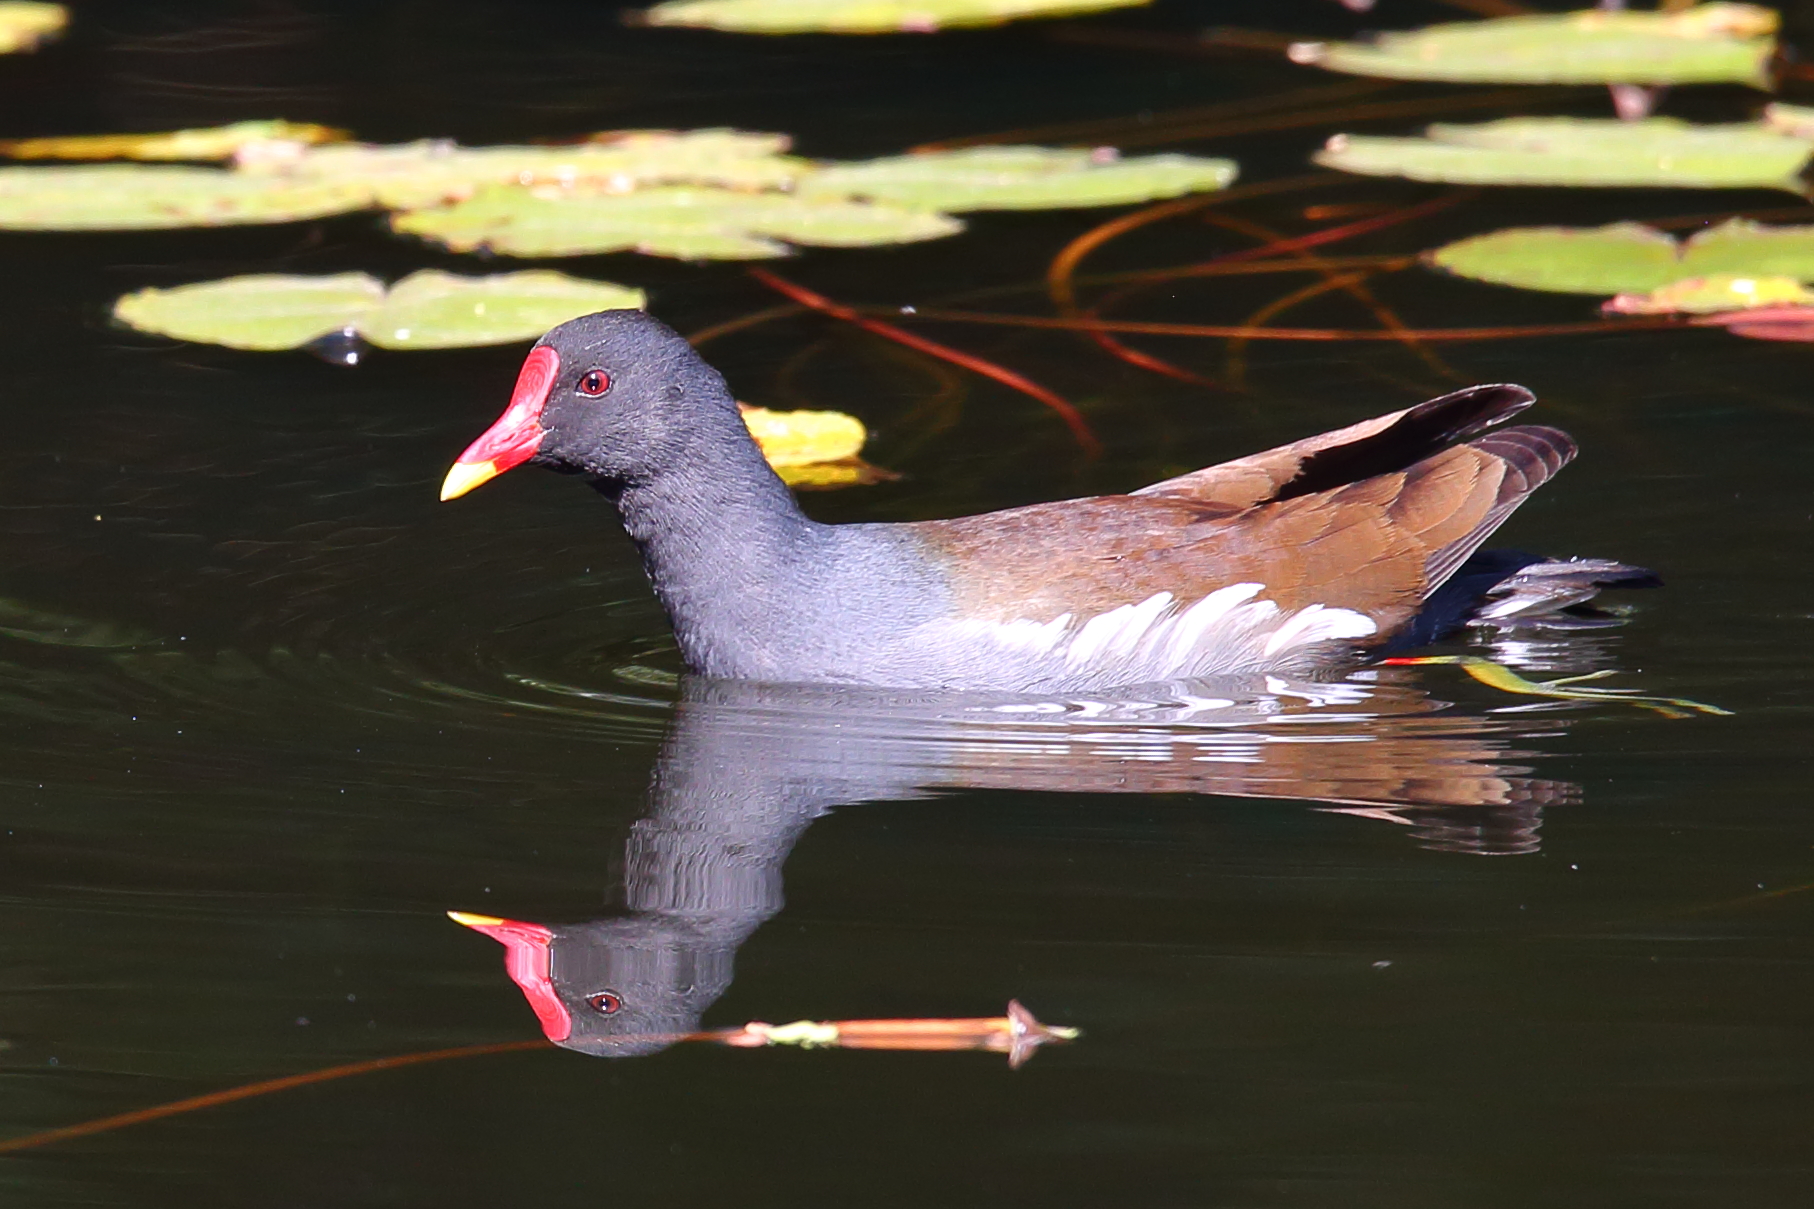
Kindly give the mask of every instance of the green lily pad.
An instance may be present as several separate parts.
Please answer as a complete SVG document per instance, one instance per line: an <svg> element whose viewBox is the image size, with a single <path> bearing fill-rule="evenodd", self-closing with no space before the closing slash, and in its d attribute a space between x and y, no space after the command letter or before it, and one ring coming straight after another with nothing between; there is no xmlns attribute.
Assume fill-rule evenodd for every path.
<svg viewBox="0 0 1814 1209"><path fill-rule="evenodd" d="M395 215L393 229L430 239L457 251L485 250L524 257L579 255L631 250L686 259L757 259L787 254L786 242L828 246L872 246L937 238L962 230L962 223L946 215L844 200L813 201L784 194L751 194L716 189L666 187L610 196L579 191L548 197L520 189L489 189L456 205Z"/></svg>
<svg viewBox="0 0 1814 1209"><path fill-rule="evenodd" d="M945 28L991 26L1022 18L1064 16L1144 5L1150 0L672 0L644 12L642 20L651 25L687 26L745 33L780 34L819 32L853 34L932 32Z"/></svg>
<svg viewBox="0 0 1814 1209"><path fill-rule="evenodd" d="M1529 289L1590 294L1647 294L1688 278L1771 279L1814 282L1814 226L1770 226L1736 219L1699 232L1682 244L1659 230L1630 222L1595 228L1512 228L1462 240L1427 253L1429 262L1461 276Z"/></svg>
<svg viewBox="0 0 1814 1209"><path fill-rule="evenodd" d="M1751 5L1716 3L1674 12L1592 10L1441 24L1415 31L1382 34L1369 43L1295 43L1287 52L1292 61L1346 73L1404 79L1489 83L1657 85L1724 82L1769 88L1767 65L1775 49L1776 12Z"/></svg>
<svg viewBox="0 0 1814 1209"><path fill-rule="evenodd" d="M61 4L28 2L24 0L8 0L0 3L0 54L33 50L44 40L61 32L68 23L68 11Z"/></svg>
<svg viewBox="0 0 1814 1209"><path fill-rule="evenodd" d="M339 184L368 190L375 204L394 210L418 209L464 200L490 185L622 193L659 184L700 184L752 190L786 188L811 167L807 161L787 156L787 136L719 129L686 131L631 131L600 135L587 142L562 146L511 146L465 147L433 140L397 145L335 144L310 149L298 156L247 164L246 170L298 181Z"/></svg>
<svg viewBox="0 0 1814 1209"><path fill-rule="evenodd" d="M35 230L157 229L297 221L361 209L371 204L369 191L341 184L293 182L279 178L260 178L212 168L156 167L123 164L68 167L0 167L0 229Z"/></svg>
<svg viewBox="0 0 1814 1209"><path fill-rule="evenodd" d="M1622 293L1603 305L1601 310L1610 314L1701 314L1724 313L1754 308L1787 306L1806 307L1814 303L1814 293L1791 277L1752 277L1726 274L1680 280L1645 293Z"/></svg>
<svg viewBox="0 0 1814 1209"><path fill-rule="evenodd" d="M1225 188L1239 171L1233 161L1180 155L1157 155L1120 159L1109 148L1098 151L1022 146L998 146L899 156L856 163L827 165L803 179L795 191L805 198L854 197L908 207L946 211L1066 208L1126 204Z"/></svg>
<svg viewBox="0 0 1814 1209"><path fill-rule="evenodd" d="M115 317L138 330L185 340L260 351L294 349L331 333L349 331L380 347L421 349L478 346L537 339L547 328L599 310L641 307L646 299L641 291L607 282L584 280L545 270L473 278L430 270L411 274L386 291L382 282L361 272L326 276L249 275L167 289L146 289L120 298L114 308Z"/></svg>
<svg viewBox="0 0 1814 1209"><path fill-rule="evenodd" d="M1723 188L1754 187L1802 191L1798 177L1814 149L1814 145L1758 123L1694 125L1663 117L1625 123L1614 119L1514 118L1475 125L1431 125L1422 138L1337 135L1313 158L1321 165L1359 174L1401 176L1416 180L1474 184Z"/></svg>
<svg viewBox="0 0 1814 1209"><path fill-rule="evenodd" d="M107 134L21 139L0 141L0 154L16 159L182 161L218 161L231 159L254 144L281 143L287 147L335 141L347 137L346 132L331 127L278 121L245 121L218 127L140 134Z"/></svg>

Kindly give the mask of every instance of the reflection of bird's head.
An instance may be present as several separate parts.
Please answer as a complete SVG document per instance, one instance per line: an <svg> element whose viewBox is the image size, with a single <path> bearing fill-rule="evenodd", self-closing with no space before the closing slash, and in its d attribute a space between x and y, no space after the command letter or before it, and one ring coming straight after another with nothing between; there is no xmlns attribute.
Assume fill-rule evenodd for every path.
<svg viewBox="0 0 1814 1209"><path fill-rule="evenodd" d="M494 938L506 947L505 970L523 992L550 1042L596 1056L621 1057L657 1052L698 1027L699 1015L729 987L732 950L703 936L683 919L651 914L603 920L581 925L549 926L450 911L455 921Z"/></svg>

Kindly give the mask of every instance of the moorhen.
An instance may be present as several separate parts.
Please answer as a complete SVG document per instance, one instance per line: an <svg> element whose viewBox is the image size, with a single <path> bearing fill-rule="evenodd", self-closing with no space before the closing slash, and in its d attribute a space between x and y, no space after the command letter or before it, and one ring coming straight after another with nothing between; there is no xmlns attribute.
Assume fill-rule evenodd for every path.
<svg viewBox="0 0 1814 1209"><path fill-rule="evenodd" d="M1084 691L1190 678L1313 670L1410 641L1426 641L1482 604L1499 617L1588 596L1606 582L1646 583L1648 573L1611 563L1514 557L1463 567L1518 505L1572 458L1577 446L1563 431L1534 425L1489 430L1534 401L1519 385L1478 385L1403 410L1121 494L1066 500L941 521L825 525L806 518L749 435L725 382L676 332L639 310L613 310L582 317L550 330L527 356L505 414L458 457L440 492L448 500L525 461L580 475L615 503L692 671L717 678L959 690Z"/></svg>

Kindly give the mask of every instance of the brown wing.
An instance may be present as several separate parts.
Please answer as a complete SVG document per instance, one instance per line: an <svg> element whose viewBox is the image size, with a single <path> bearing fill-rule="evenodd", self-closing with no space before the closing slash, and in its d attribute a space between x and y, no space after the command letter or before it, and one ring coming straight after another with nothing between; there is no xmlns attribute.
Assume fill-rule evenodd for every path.
<svg viewBox="0 0 1814 1209"><path fill-rule="evenodd" d="M1357 610L1374 618L1383 635L1412 618L1427 597L1538 487L1575 454L1572 440L1555 429L1519 427L1442 449L1440 433L1469 435L1528 405L1528 393L1513 387L1485 387L1121 496L1096 497L913 526L933 550L953 565L960 614L980 619L1045 621L1068 612L1082 618L1167 591L1186 604L1231 583L1258 582L1283 610L1318 604Z"/></svg>

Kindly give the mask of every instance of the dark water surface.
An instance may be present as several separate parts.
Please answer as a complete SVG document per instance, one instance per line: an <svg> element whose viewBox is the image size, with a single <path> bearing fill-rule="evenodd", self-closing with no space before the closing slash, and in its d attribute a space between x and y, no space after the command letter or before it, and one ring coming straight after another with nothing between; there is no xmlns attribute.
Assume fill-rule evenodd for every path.
<svg viewBox="0 0 1814 1209"><path fill-rule="evenodd" d="M996 1055L672 1049L604 1062L552 1047L364 1075L0 1157L8 1207L925 1205L1804 1206L1814 1182L1814 831L1809 812L1813 351L1700 330L1444 345L1448 373L1393 344L1252 344L1241 391L1211 391L1136 370L1063 333L934 328L1076 399L1109 447L1090 465L1051 416L1023 397L812 316L749 329L707 347L745 400L855 411L901 482L808 499L822 519L922 518L1134 485L1478 381L1524 381L1585 452L1506 529L1516 545L1645 562L1667 578L1621 629L1500 639L1500 656L1729 707L1727 719L1505 697L1444 667L1382 669L1339 685L1251 685L1136 703L947 702L674 685L671 641L605 505L572 482L525 470L451 506L434 501L446 463L502 408L523 349L376 355L359 367L158 342L112 329L106 309L121 291L243 272L471 267L355 217L285 227L135 235L6 235L0 508L0 1137L23 1135L263 1079L416 1051L536 1038L537 1021L488 940L446 920L449 907L556 925L576 964L630 1001L615 1026L581 1018L574 1043L619 1052L608 1030L872 1016L988 1016L1012 997L1086 1036L1011 1073ZM759 40L623 28L605 3L83 4L65 44L0 63L6 134L153 129L271 116L342 123L373 139L517 140L613 127L727 125L794 132L806 154L881 155L923 141L1061 121L1138 116L1330 84L1263 54L1181 55L1064 40L1043 26L930 38ZM781 269L842 300L1041 311L1045 262L1106 213L977 215L967 236L903 249L813 251ZM1499 191L1330 252L1406 252L1510 222L1595 222L1792 205L1786 194ZM647 287L662 318L693 331L774 302L738 269L613 256L561 266ZM1591 299L1516 294L1411 271L1374 286L1414 326L1590 319ZM1215 22L1317 35L1354 28L1336 4L1171 4L1086 25L1180 36ZM1141 318L1233 324L1311 277L1184 282L1123 305ZM1221 210L1293 234L1330 224L1306 206L1414 204L1436 188L1339 178ZM1253 241L1193 219L1154 227L1092 258L1088 272L1189 263ZM1175 143L1240 159L1248 182L1298 175L1335 116L1287 132ZM1212 378L1231 374L1221 342L1135 341ZM1285 312L1275 322L1371 327L1367 311L1338 296ZM1752 98L1715 89L1678 99L1675 113L1736 119ZM1453 11L1407 3L1381 15L1409 25Z"/></svg>

